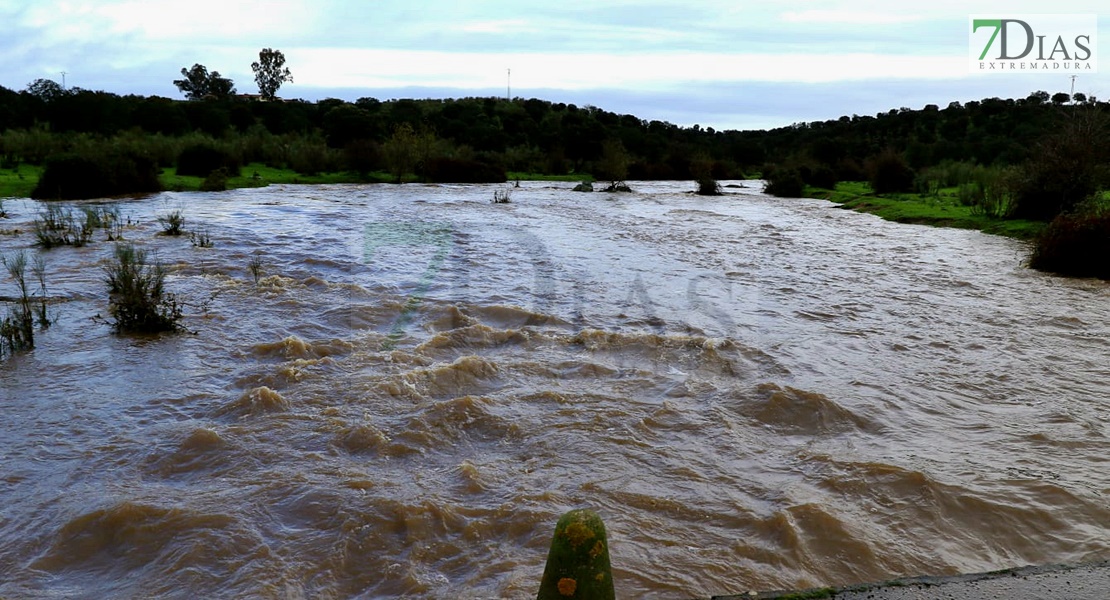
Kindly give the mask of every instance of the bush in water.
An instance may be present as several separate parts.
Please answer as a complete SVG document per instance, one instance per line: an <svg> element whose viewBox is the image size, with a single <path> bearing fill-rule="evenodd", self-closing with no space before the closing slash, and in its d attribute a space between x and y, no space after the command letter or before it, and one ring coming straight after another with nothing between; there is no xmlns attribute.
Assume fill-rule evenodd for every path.
<svg viewBox="0 0 1110 600"><path fill-rule="evenodd" d="M161 264L149 262L145 251L128 244L117 244L115 248L115 260L105 267L106 282L109 288L110 300L109 311L114 320L111 324L117 332L129 332L150 333L180 330L179 320L183 317L181 307L173 295L164 291L165 269Z"/></svg>

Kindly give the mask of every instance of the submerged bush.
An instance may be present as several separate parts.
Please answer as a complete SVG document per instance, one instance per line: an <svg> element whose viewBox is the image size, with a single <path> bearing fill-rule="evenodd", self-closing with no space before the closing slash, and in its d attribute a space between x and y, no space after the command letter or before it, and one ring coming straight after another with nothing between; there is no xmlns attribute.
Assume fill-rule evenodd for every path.
<svg viewBox="0 0 1110 600"><path fill-rule="evenodd" d="M36 199L81 199L98 198L138 193L158 192L162 188L158 178L159 170L156 162L145 156L112 152L102 153L90 150L81 154L74 153L54 156L48 159L43 174L30 196Z"/></svg>
<svg viewBox="0 0 1110 600"><path fill-rule="evenodd" d="M94 210L83 209L84 218L79 221L70 208L63 208L50 204L38 216L33 223L33 227L38 246L48 249L59 246L69 245L77 247L85 246L91 241L94 230L101 222L100 213Z"/></svg>
<svg viewBox="0 0 1110 600"><path fill-rule="evenodd" d="M7 316L0 320L0 358L6 352L10 354L33 348L34 344L34 316L31 306L31 301L26 279L26 269L27 263L26 256L22 251L12 256L0 256L0 261L6 268L11 278L15 281L20 293L15 303Z"/></svg>
<svg viewBox="0 0 1110 600"><path fill-rule="evenodd" d="M1080 213L1067 213L1057 216L1036 239L1033 253L1030 259L1030 266L1036 269L1064 275L1110 279L1110 210L1091 209Z"/></svg>
<svg viewBox="0 0 1110 600"><path fill-rule="evenodd" d="M109 314L115 319L111 324L117 332L151 333L180 330L179 322L183 315L179 304L173 295L164 291L165 270L162 264L149 262L146 252L129 244L116 244L114 261L105 267L105 274L110 296Z"/></svg>

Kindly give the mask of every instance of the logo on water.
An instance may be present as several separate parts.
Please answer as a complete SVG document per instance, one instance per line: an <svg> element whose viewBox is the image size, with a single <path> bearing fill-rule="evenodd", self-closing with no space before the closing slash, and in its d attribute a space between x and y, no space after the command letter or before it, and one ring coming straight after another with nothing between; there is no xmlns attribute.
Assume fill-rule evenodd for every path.
<svg viewBox="0 0 1110 600"><path fill-rule="evenodd" d="M1097 15L1076 15L1047 14L1043 15L1016 15L1005 17L986 15L969 15L969 71L973 73L1069 73L1080 74L1097 72Z"/></svg>
<svg viewBox="0 0 1110 600"><path fill-rule="evenodd" d="M368 224L364 229L364 261L369 264L377 253L384 248L404 248L431 247L433 251L432 257L414 289L405 302L400 313L391 326L389 336L383 344L383 350L392 349L394 345L401 337L440 271L453 245L453 226L447 223L401 222L379 222Z"/></svg>

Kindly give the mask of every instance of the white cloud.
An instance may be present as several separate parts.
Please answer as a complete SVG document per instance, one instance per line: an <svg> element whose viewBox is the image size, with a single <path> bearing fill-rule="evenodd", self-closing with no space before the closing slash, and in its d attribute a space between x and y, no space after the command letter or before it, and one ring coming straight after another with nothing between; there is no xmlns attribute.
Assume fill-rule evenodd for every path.
<svg viewBox="0 0 1110 600"><path fill-rule="evenodd" d="M404 85L420 85L478 89L504 85L507 67L512 69L513 86L524 88L552 88L581 89L601 87L639 86L655 89L695 82L760 81L826 82L908 78L927 79L959 78L967 75L963 54L924 56L894 56L874 54L657 53L631 56L593 53L520 53L509 55L494 53L448 53L444 52L306 48L291 50L286 55L295 58L297 81L309 86L364 87L392 87Z"/></svg>
<svg viewBox="0 0 1110 600"><path fill-rule="evenodd" d="M499 20L472 21L453 27L458 30L469 33L504 33L511 32L516 33L537 31L537 27L533 26L526 19L503 19Z"/></svg>
<svg viewBox="0 0 1110 600"><path fill-rule="evenodd" d="M903 12L856 11L846 10L806 10L804 11L791 11L781 14L781 20L792 23L825 23L867 25L896 24L922 20L921 16Z"/></svg>

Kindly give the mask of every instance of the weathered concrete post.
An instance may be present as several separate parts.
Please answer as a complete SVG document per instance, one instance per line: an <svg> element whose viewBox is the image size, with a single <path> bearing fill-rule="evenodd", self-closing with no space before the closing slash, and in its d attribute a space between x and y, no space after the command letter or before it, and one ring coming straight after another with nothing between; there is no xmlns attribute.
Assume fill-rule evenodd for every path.
<svg viewBox="0 0 1110 600"><path fill-rule="evenodd" d="M569 511L558 521L552 541L538 595L536 600L614 600L615 596L606 531L602 520L595 512L585 509Z"/></svg>

